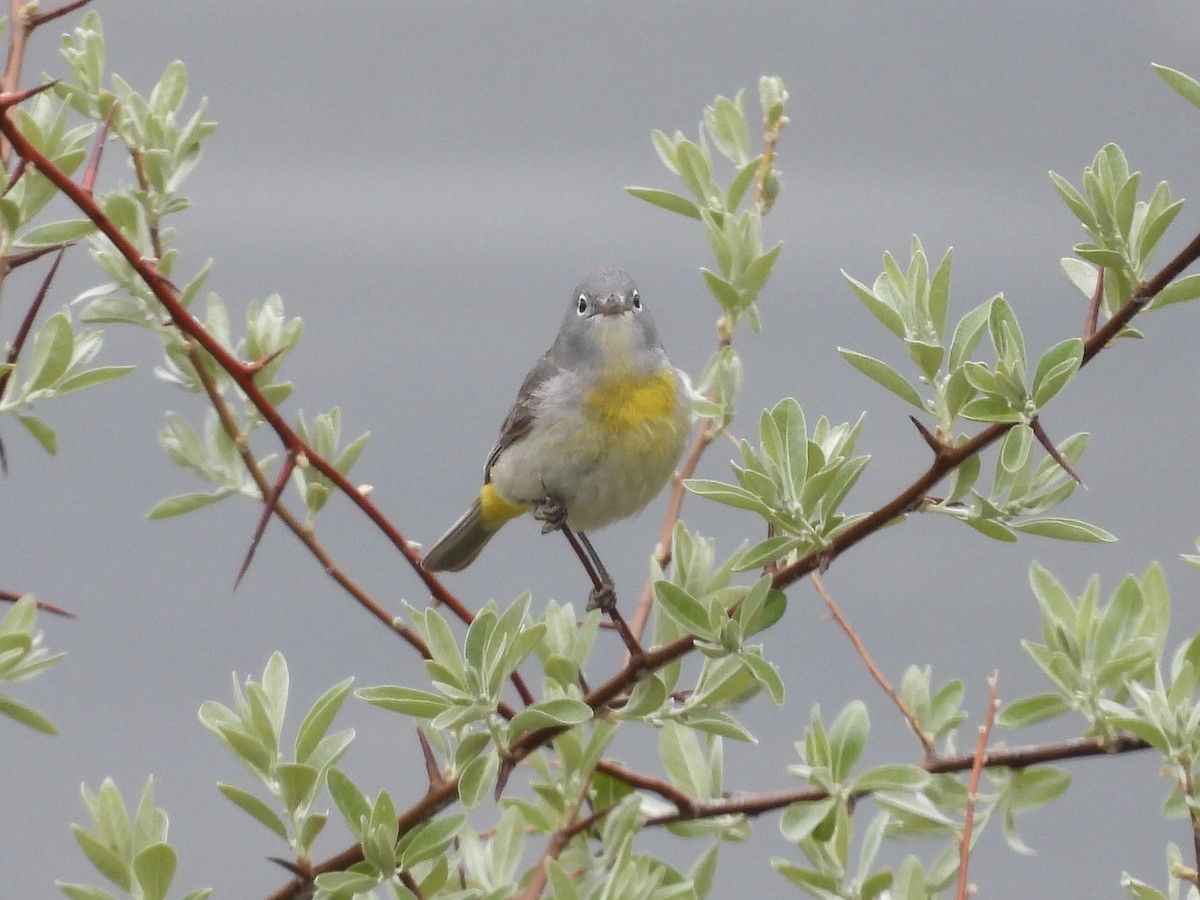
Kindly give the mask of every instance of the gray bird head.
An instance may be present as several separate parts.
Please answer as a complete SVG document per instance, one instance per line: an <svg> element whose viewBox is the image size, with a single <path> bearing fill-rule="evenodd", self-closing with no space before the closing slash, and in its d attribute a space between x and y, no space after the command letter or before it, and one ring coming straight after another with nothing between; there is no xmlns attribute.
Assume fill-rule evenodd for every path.
<svg viewBox="0 0 1200 900"><path fill-rule="evenodd" d="M639 344L646 349L659 349L661 345L655 324L634 281L628 273L618 268L606 268L591 272L582 279L573 292L559 332L559 342L566 345L562 348L573 355L589 350L594 343L597 330L622 319L636 326Z"/></svg>

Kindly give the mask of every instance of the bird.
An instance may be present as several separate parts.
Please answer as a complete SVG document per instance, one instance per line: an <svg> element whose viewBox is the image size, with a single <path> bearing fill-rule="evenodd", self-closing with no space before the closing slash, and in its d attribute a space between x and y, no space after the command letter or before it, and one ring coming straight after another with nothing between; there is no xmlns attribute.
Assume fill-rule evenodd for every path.
<svg viewBox="0 0 1200 900"><path fill-rule="evenodd" d="M528 512L542 524L543 533L560 529L568 538L594 583L587 607L613 612L616 602L614 585L586 533L637 514L662 491L675 469L691 430L691 387L686 375L670 362L642 294L629 274L620 268L604 268L587 274L575 288L554 342L526 375L484 467L483 484L469 508L423 557L424 570L458 572L470 565L504 524Z"/></svg>

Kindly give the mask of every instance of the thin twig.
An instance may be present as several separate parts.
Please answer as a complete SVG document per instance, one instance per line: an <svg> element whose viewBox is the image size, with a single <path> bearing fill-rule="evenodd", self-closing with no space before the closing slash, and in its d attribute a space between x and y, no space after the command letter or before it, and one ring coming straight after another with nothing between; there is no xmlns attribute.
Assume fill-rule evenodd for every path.
<svg viewBox="0 0 1200 900"><path fill-rule="evenodd" d="M564 812L560 827L551 835L546 848L529 878L524 889L517 896L518 900L536 900L545 888L548 876L547 871L548 861L559 857L576 832L573 829L581 807L587 797L590 784L590 777L570 807Z"/></svg>
<svg viewBox="0 0 1200 900"><path fill-rule="evenodd" d="M288 454L285 458L270 492L264 496L263 509L242 564L235 578L234 585L234 591L238 588L252 561L268 522L277 508L283 491L297 463L295 456Z"/></svg>
<svg viewBox="0 0 1200 900"><path fill-rule="evenodd" d="M1010 426L999 424L989 427L959 447L951 448L905 490L831 543L838 553L850 548L892 520L928 492L934 484L968 458L999 439ZM1148 749L1149 743L1130 734L1118 734L1115 739L1082 738L1044 745L1000 750L989 754L982 765L1017 769L1043 762ZM1132 298L1094 335L1084 342L1083 364L1099 353L1111 338L1145 307L1149 300L1200 256L1200 234L1162 270L1137 290ZM654 671L690 653L695 647L695 637L687 634L665 645L648 650L642 666L627 665L584 698L594 711L627 692L645 671ZM824 798L826 792L811 788L798 791L705 801L686 814L681 812L649 820L646 824L663 824L695 818L734 813L754 815L788 805L792 802ZM432 791L400 817L401 825L413 826L453 802L458 781L452 780ZM566 730L566 726L526 732L510 749L509 760L518 761ZM781 570L773 577L773 587L784 588L815 569L822 554L812 554ZM937 757L921 764L930 774L964 771L975 765L975 754ZM317 871L341 871L362 859L361 846L356 844L318 865ZM270 900L294 898L306 885L294 882L271 895ZM0 131L7 127L0 120Z"/></svg>
<svg viewBox="0 0 1200 900"><path fill-rule="evenodd" d="M821 565L827 565L847 550L878 531L918 502L941 480L965 461L1000 439L1016 423L994 423L958 446L948 447L936 457L928 469L894 498L836 536L821 550L810 553L780 570L773 579L773 586L778 589L789 586ZM1085 341L1080 366L1086 365L1112 341L1119 332L1140 312L1153 297L1200 257L1200 233L1155 276L1138 287L1130 298L1109 320Z"/></svg>
<svg viewBox="0 0 1200 900"><path fill-rule="evenodd" d="M925 730L915 716L876 666L856 632L845 618L815 572L808 576L837 623L848 637L873 678L899 710L921 743L927 758L936 757L936 749L931 736Z"/></svg>
<svg viewBox="0 0 1200 900"><path fill-rule="evenodd" d="M704 452L717 436L712 420L706 418L701 422L695 439L680 469L672 475L670 495L654 559L660 569L665 569L672 559L674 530L679 519L685 494L685 481L692 477ZM651 575L647 580L629 623L630 632L639 643L643 636L653 604L654 592L654 579ZM732 335L723 316L718 322L718 352L731 345ZM715 400L716 396L715 390L709 397Z"/></svg>
<svg viewBox="0 0 1200 900"><path fill-rule="evenodd" d="M66 247L62 244L34 299L24 317L6 356L6 363L11 366L16 363L31 330L32 326L48 292L51 283L61 263ZM0 375L0 399L2 399L15 367L10 369ZM7 455L2 443L0 443L0 471L7 476Z"/></svg>
<svg viewBox="0 0 1200 900"><path fill-rule="evenodd" d="M254 381L254 374L210 333L180 301L177 291L159 269L155 260L146 258L141 252L104 212L93 198L23 135L8 116L0 116L0 131L11 143L21 157L33 163L109 240L153 293L177 327L196 341L230 377L276 435L287 451L304 454L312 465L359 508L403 557L437 602L443 604L464 622L473 621L473 615L437 577L422 568L418 546L406 538L369 499L364 495L331 463L302 441ZM42 86L33 90L0 95L0 109L7 109L46 87Z"/></svg>
<svg viewBox="0 0 1200 900"><path fill-rule="evenodd" d="M75 614L65 609L44 601L35 598L35 604L38 609L52 614L66 618L76 618ZM16 603L26 595L6 590L0 588L0 602Z"/></svg>
<svg viewBox="0 0 1200 900"><path fill-rule="evenodd" d="M958 880L957 885L956 900L967 900L968 890L968 867L971 845L975 805L977 799L980 776L987 754L987 747L998 705L997 694L998 675L994 673L988 679L988 704L983 725L979 729L979 734L967 789L966 804L963 831L960 843Z"/></svg>

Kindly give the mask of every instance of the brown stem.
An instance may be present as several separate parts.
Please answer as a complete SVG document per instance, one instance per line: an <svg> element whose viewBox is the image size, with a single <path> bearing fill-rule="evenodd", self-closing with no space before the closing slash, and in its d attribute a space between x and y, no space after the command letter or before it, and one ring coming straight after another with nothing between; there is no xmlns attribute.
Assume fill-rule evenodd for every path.
<svg viewBox="0 0 1200 900"><path fill-rule="evenodd" d="M777 588L787 587L822 564L827 565L844 552L881 529L888 523L912 507L942 479L965 461L1001 438L1015 423L997 423L989 426L961 445L946 448L936 456L929 469L893 499L838 535L821 550L813 552L783 568L774 576L773 586ZM1081 366L1086 365L1138 314L1155 295L1200 257L1200 233L1155 276L1138 287L1128 301L1101 327L1085 340Z"/></svg>
<svg viewBox="0 0 1200 900"><path fill-rule="evenodd" d="M406 538L367 497L327 460L302 441L254 381L253 373L212 335L182 304L175 289L159 269L155 260L146 258L139 250L104 213L95 200L28 140L7 116L0 116L0 134L7 138L22 158L31 162L106 236L161 303L172 322L203 348L230 377L275 433L287 451L297 454L302 452L313 466L330 480L336 488L353 502L401 554L436 600L447 607L464 622L473 621L473 615L434 575L421 568L418 546ZM15 95L0 95L0 107L6 109L32 92L21 92Z"/></svg>
<svg viewBox="0 0 1200 900"><path fill-rule="evenodd" d="M915 716L875 665L861 640L851 625L844 617L816 573L810 573L810 579L835 620L850 640L873 678L897 707L921 743L927 758L935 757L936 751L932 738L921 726Z"/></svg>
<svg viewBox="0 0 1200 900"><path fill-rule="evenodd" d="M284 460L271 491L264 496L263 509L242 564L235 578L234 585L234 591L239 586L251 563L263 535L268 522L278 507L281 495L297 463L296 458L289 454Z"/></svg>
<svg viewBox="0 0 1200 900"><path fill-rule="evenodd" d="M994 673L988 680L988 703L984 723L980 728L967 790L964 824L959 851L959 867L956 900L967 900L968 892L968 867L975 806L980 776L987 753L987 745L994 722L995 713L998 705L997 694L998 675Z"/></svg>
<svg viewBox="0 0 1200 900"><path fill-rule="evenodd" d="M35 599L35 604L38 609L52 614L67 618L75 618L75 614L67 610L44 601ZM15 603L26 595L6 590L0 588L0 602Z"/></svg>
<svg viewBox="0 0 1200 900"><path fill-rule="evenodd" d="M542 856L521 893L517 895L517 900L534 900L541 896L547 881L547 864L549 860L557 859L575 834L574 827L581 807L587 796L590 783L590 778L571 806L564 812L560 827L551 835L546 848Z"/></svg>

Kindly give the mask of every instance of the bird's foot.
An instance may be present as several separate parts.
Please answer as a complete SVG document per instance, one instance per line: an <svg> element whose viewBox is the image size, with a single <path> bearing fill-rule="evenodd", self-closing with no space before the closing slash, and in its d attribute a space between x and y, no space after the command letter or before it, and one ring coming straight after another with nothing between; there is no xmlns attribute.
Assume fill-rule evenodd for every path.
<svg viewBox="0 0 1200 900"><path fill-rule="evenodd" d="M546 534L553 531L561 530L567 519L567 511L565 503L559 498L552 496L548 496L534 504L532 514L535 520L542 523L542 533Z"/></svg>
<svg viewBox="0 0 1200 900"><path fill-rule="evenodd" d="M615 609L617 601L614 585L610 582L606 582L591 590L586 608L589 612L596 608L606 614L610 613Z"/></svg>

